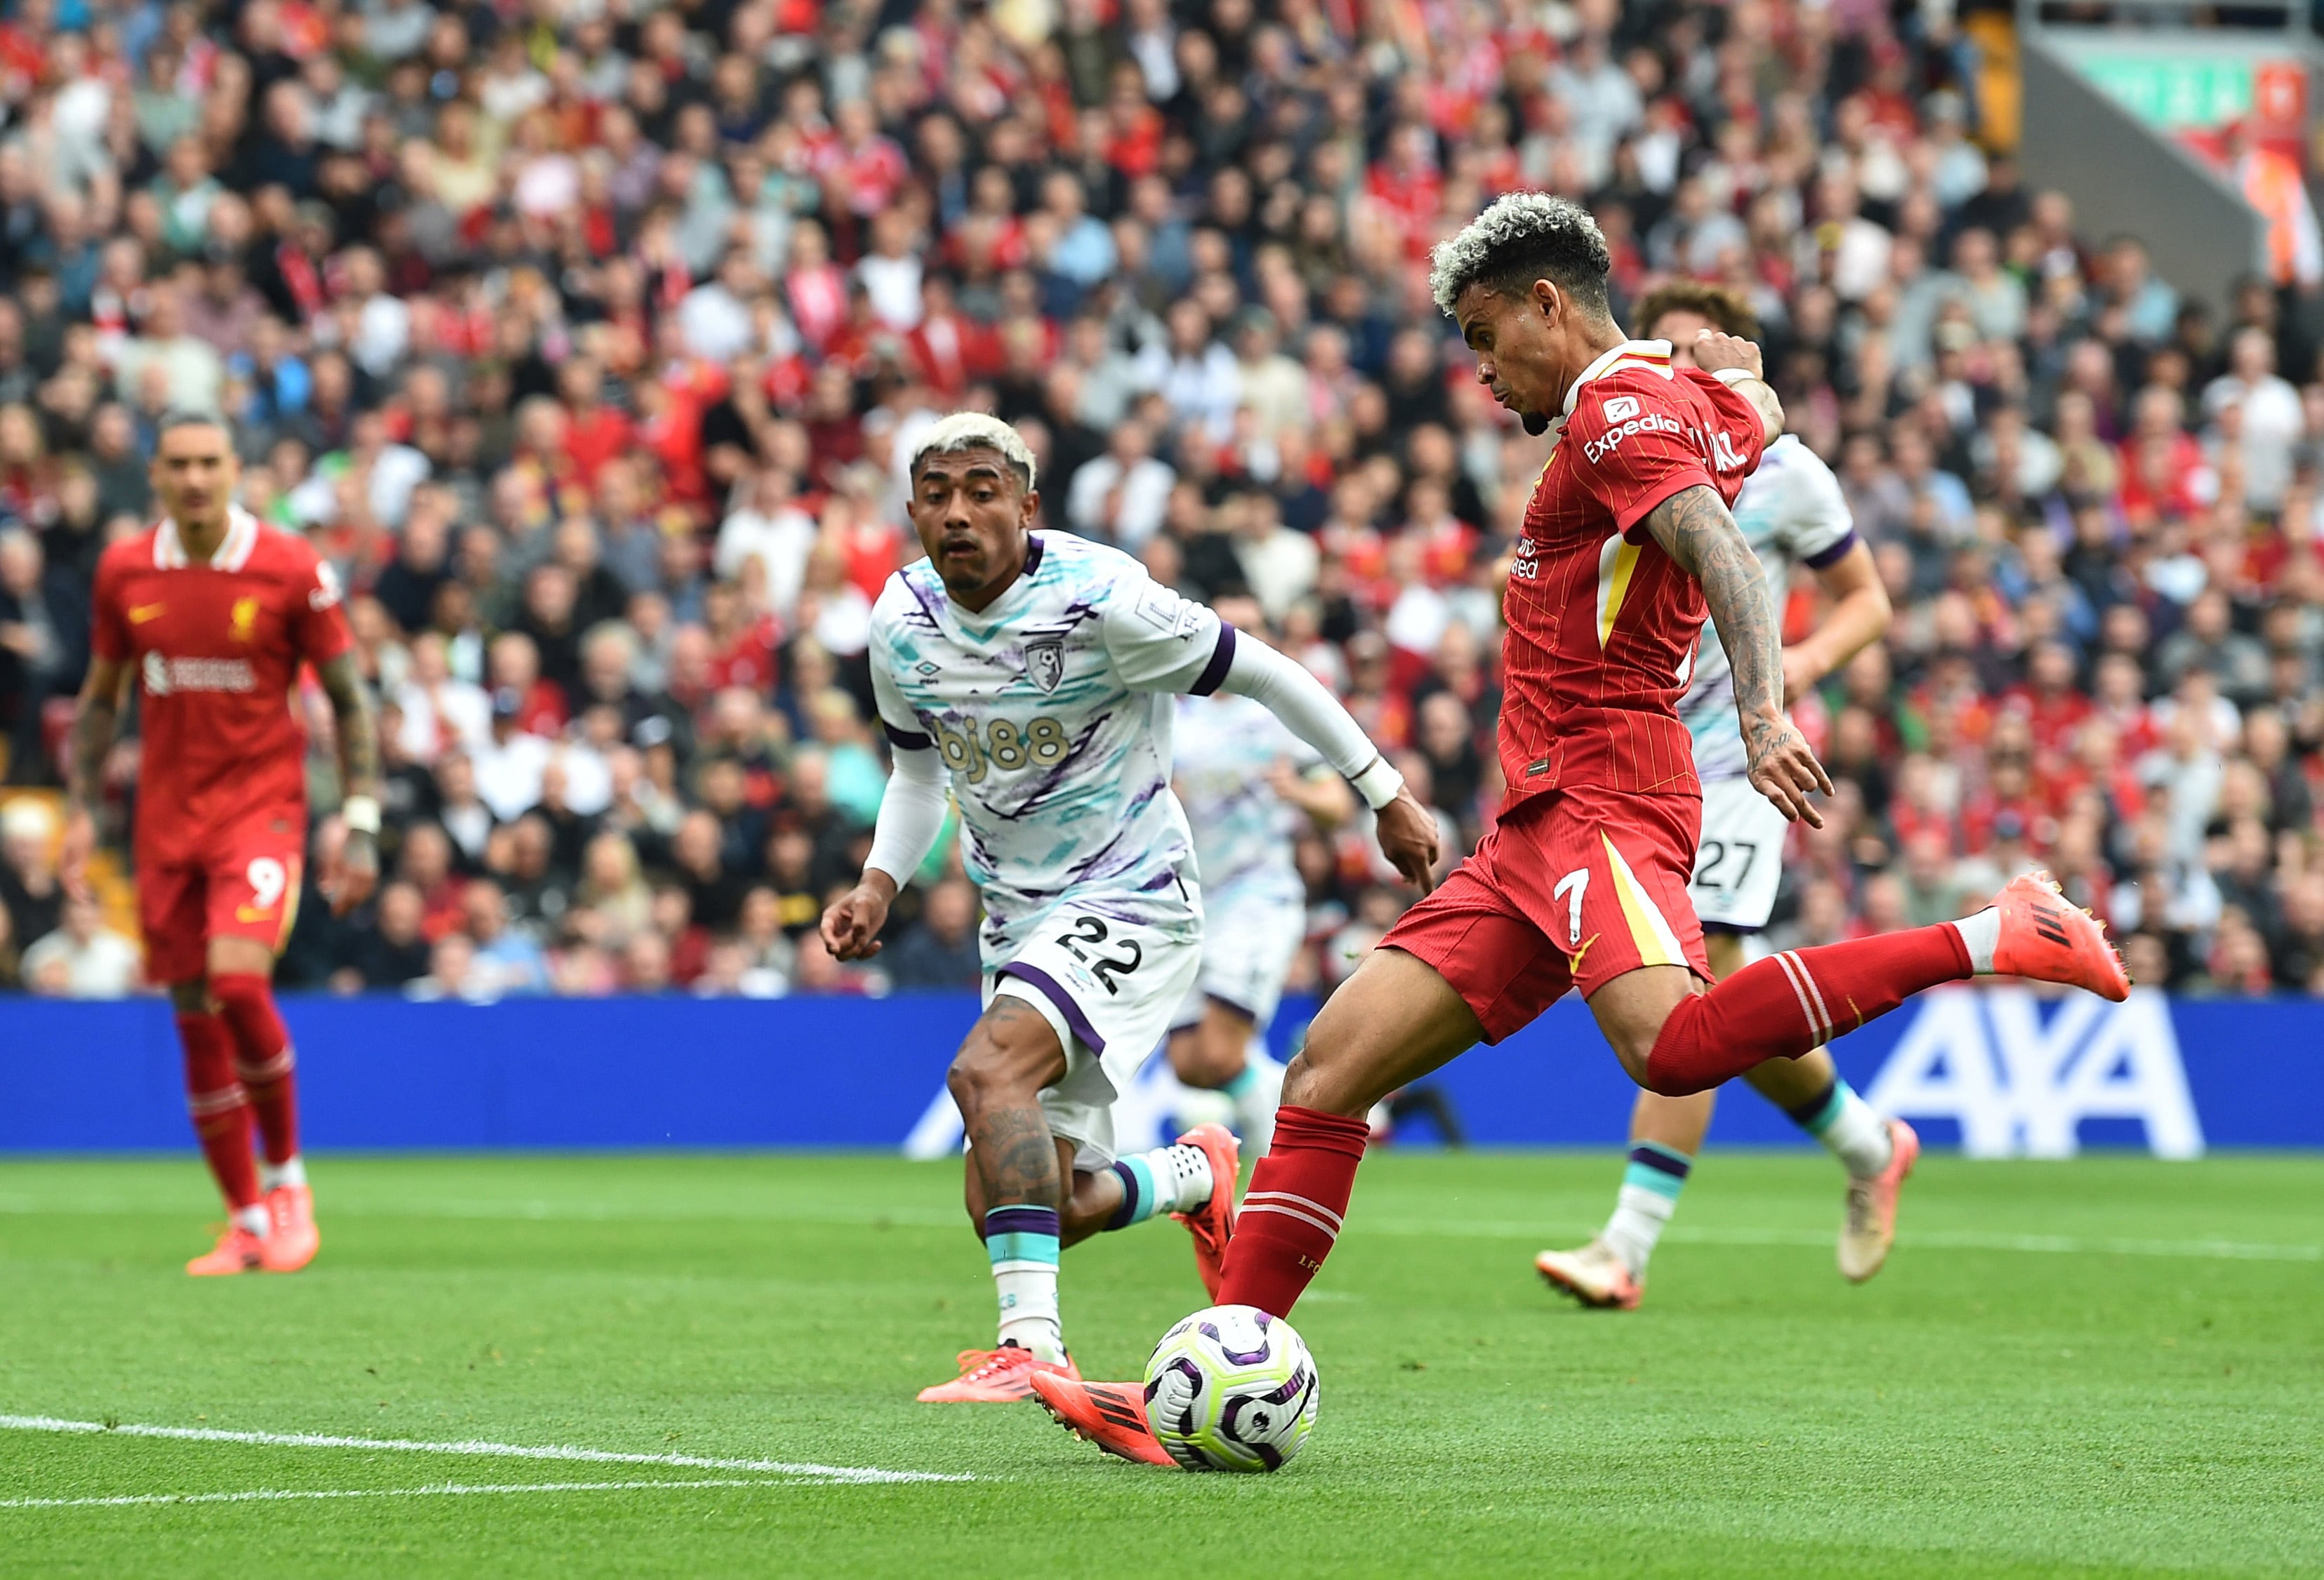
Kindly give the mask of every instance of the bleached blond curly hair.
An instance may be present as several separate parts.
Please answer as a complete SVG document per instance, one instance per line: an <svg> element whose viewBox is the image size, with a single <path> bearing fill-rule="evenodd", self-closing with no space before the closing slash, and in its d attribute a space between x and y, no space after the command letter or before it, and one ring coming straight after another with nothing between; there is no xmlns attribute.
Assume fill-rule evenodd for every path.
<svg viewBox="0 0 2324 1580"><path fill-rule="evenodd" d="M1453 236L1435 247L1429 283L1437 306L1449 316L1462 293L1473 285L1508 287L1521 279L1548 278L1600 313L1606 311L1605 280L1611 264L1610 251L1600 227L1586 209L1569 199L1538 192L1513 192L1498 198Z"/></svg>

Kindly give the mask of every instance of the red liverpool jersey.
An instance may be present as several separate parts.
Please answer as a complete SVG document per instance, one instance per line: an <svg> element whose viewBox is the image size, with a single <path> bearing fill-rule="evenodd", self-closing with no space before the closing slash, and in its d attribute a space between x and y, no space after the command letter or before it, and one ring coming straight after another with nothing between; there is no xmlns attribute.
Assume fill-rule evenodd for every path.
<svg viewBox="0 0 2324 1580"><path fill-rule="evenodd" d="M1654 508L1691 485L1711 485L1730 507L1764 449L1761 418L1747 400L1705 372L1673 367L1668 342L1627 342L1597 359L1568 391L1564 425L1527 508L1506 595L1505 695L1498 735L1509 807L1543 791L1591 786L1626 792L1699 794L1689 733L1675 714L1707 609L1700 585L1654 542L1643 521Z"/></svg>
<svg viewBox="0 0 2324 1580"><path fill-rule="evenodd" d="M304 817L306 731L290 707L302 662L320 666L353 646L337 578L303 538L263 525L237 507L220 548L208 565L190 564L171 520L106 549L95 579L93 649L101 659L132 665L141 687L143 753L135 841L139 862L167 866L197 860L207 837L254 813Z"/></svg>

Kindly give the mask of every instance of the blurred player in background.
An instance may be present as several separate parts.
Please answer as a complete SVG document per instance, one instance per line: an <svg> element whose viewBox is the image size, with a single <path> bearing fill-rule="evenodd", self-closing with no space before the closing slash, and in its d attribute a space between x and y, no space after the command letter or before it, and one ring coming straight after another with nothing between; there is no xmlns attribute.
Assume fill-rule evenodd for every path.
<svg viewBox="0 0 2324 1580"><path fill-rule="evenodd" d="M1668 343L1628 340L1611 317L1606 285L1611 251L1593 217L1570 200L1519 192L1501 198L1436 252L1431 288L1476 356L1478 380L1534 434L1561 430L1528 505L1505 602L1505 691L1498 739L1508 790L1499 821L1474 854L1400 919L1322 1011L1288 1070L1272 1149L1255 1170L1218 1300L1286 1317L1330 1254L1346 1214L1374 1103L1482 1040L1499 1042L1577 988L1625 1070L1648 1089L1674 1097L1705 1091L1771 1059L1796 1059L1936 984L1996 972L2085 986L2119 1001L2129 983L2098 925L2033 874L2013 881L1975 917L1778 955L1713 984L1688 889L1702 822L1692 742L1676 712L1707 611L1728 653L1749 782L1791 817L1821 825L1810 796L1831 786L1783 706L1783 648L1765 574L1729 510L1784 418L1754 344L1711 331L1697 338L1693 366L1675 366ZM1083 1432L1109 1452L1154 1463L1152 1437L1090 1404ZM1046 1376L1035 1385L1059 1415L1123 1387Z"/></svg>
<svg viewBox="0 0 2324 1580"><path fill-rule="evenodd" d="M1214 1286L1233 1226L1237 1144L1220 1126L1200 1126L1176 1145L1116 1158L1111 1105L1162 1038L1199 973L1204 907L1186 818L1170 788L1172 694L1231 691L1270 706L1379 809L1381 849L1412 879L1424 883L1437 853L1434 825L1354 721L1307 671L1153 581L1131 556L1070 535L1030 532L1038 508L1034 456L1015 431L993 418L964 412L934 424L912 455L910 516L927 558L892 575L874 610L871 650L874 692L895 759L861 884L825 912L823 940L841 960L872 955L896 892L928 853L945 818L947 783L961 809L964 866L982 895L986 1006L947 1076L969 1138L966 1207L987 1249L1000 1301L997 1346L962 1352L959 1376L919 1393L927 1403L1024 1401L1038 1373L1076 1377L1063 1338L1056 1281L1060 1246L1167 1211L1188 1223L1207 1289Z"/></svg>
<svg viewBox="0 0 2324 1580"><path fill-rule="evenodd" d="M1204 895L1204 936L1199 978L1175 1018L1168 1046L1173 1070L1185 1086L1224 1093L1233 1103L1237 1129L1249 1156L1263 1155L1270 1138L1283 1068L1267 1053L1264 1039L1306 928L1306 891L1293 854L1302 821L1328 834L1353 816L1355 800L1346 782L1262 703L1223 691L1206 698L1187 696L1178 702L1174 736L1174 785L1190 823ZM1213 609L1246 641L1268 641L1264 616L1255 598L1231 595L1215 600Z"/></svg>
<svg viewBox="0 0 2324 1580"><path fill-rule="evenodd" d="M95 577L93 654L72 736L64 880L86 898L104 770L128 683L139 685L142 751L134 842L139 908L151 978L167 985L177 1016L194 1128L231 1217L215 1248L187 1264L193 1275L298 1271L315 1255L319 1239L298 1143L293 1050L270 991L273 964L294 923L307 844L306 733L293 710L302 666L314 666L333 708L346 801L319 841L319 887L338 913L363 902L376 881L379 762L373 708L356 671L337 579L304 539L264 525L234 502L240 471L226 424L208 415L171 414L161 421L150 476L165 515L155 526L106 550ZM252 1158L253 1120L263 1152L263 1167Z"/></svg>
<svg viewBox="0 0 2324 1580"><path fill-rule="evenodd" d="M1795 566L1812 570L1831 605L1818 629L1782 652L1784 695L1794 700L1886 632L1891 610L1868 547L1858 536L1836 476L1814 453L1786 433L1770 443L1734 504L1735 522L1762 566L1770 599L1781 617ZM1711 977L1723 981L1746 965L1745 937L1767 924L1776 896L1788 827L1783 813L1749 784L1731 670L1715 629L1703 630L1678 713L1691 734L1702 801L1701 838L1689 894L1702 925ZM1633 1112L1630 1155L1615 1212L1598 1238L1574 1251L1543 1251L1535 1263L1544 1278L1587 1305L1633 1309L1642 1296L1647 1260L1674 1208L1714 1112L1715 1090L1678 1098L1641 1091ZM1897 1193L1918 1153L1917 1137L1901 1120L1881 1118L1839 1077L1830 1054L1820 1047L1796 1059L1768 1060L1743 1078L1832 1151L1849 1177L1837 1259L1845 1276L1858 1282L1877 1272L1894 1238ZM1705 329L1753 340L1758 330L1749 306L1726 288L1682 280L1655 289L1638 304L1635 318L1646 339L1669 342L1676 366L1692 366L1692 345Z"/></svg>

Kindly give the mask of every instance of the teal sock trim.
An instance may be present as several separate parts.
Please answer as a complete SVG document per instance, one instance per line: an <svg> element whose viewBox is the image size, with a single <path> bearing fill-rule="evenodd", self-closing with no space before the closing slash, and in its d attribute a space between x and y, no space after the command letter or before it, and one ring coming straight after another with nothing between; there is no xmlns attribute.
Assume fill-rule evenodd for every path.
<svg viewBox="0 0 2324 1580"><path fill-rule="evenodd" d="M1040 1263L1055 1266L1059 1261L1059 1236L1017 1232L991 1235L986 1241L991 1263L996 1266L1005 1263Z"/></svg>
<svg viewBox="0 0 2324 1580"><path fill-rule="evenodd" d="M1259 1073L1256 1068L1247 1062L1243 1069L1220 1089L1230 1098L1239 1099L1254 1088L1259 1079Z"/></svg>
<svg viewBox="0 0 2324 1580"><path fill-rule="evenodd" d="M1119 1160L1119 1166L1133 1177L1136 1187L1135 1202L1121 1227L1146 1221L1155 1214L1157 1205L1157 1184L1151 1165L1143 1155L1134 1155Z"/></svg>
<svg viewBox="0 0 2324 1580"><path fill-rule="evenodd" d="M1831 1090L1813 1116L1801 1120L1802 1126L1812 1134L1820 1137L1837 1120L1844 1107L1846 1098L1854 1094L1845 1079L1835 1079Z"/></svg>
<svg viewBox="0 0 2324 1580"><path fill-rule="evenodd" d="M1632 1147L1623 1180L1624 1188L1637 1187L1674 1201L1680 1194L1692 1166L1692 1157L1675 1149L1649 1142L1639 1142Z"/></svg>

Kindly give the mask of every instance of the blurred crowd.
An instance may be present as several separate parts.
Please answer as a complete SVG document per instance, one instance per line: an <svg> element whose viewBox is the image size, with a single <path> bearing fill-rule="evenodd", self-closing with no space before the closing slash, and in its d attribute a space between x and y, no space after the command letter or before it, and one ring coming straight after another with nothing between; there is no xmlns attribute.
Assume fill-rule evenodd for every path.
<svg viewBox="0 0 2324 1580"><path fill-rule="evenodd" d="M1835 466L1899 612L1889 638L1796 704L1840 785L1826 830L1797 836L1772 942L1804 944L1957 914L2035 862L2113 924L2140 979L2189 989L2323 991L2324 575L2317 558L2324 416L2313 299L2259 279L2222 305L2181 301L2134 240L2082 234L2061 194L2028 191L1980 120L1976 55L1949 6L1693 0L13 0L0 30L0 710L13 783L51 785L87 653L88 577L104 543L143 524L154 419L169 406L217 409L234 419L248 507L335 560L383 717L389 810L377 902L340 921L309 896L281 969L285 984L475 999L528 993L879 991L974 981L976 902L945 841L869 968L833 962L813 933L825 898L856 875L885 778L863 660L870 602L912 547L899 461L939 413L976 406L1019 424L1041 461L1044 525L1117 543L1190 594L1251 600L1278 642L1333 686L1469 846L1493 816L1499 629L1492 574L1545 455L1487 400L1425 286L1426 252L1500 190L1546 188L1588 202L1613 243L1617 308L1671 274L1720 280L1748 296L1794 430ZM20 799L0 820L0 985L97 995L135 984L137 950L56 886L51 805ZM1357 831L1300 844L1314 914L1294 986L1329 986L1397 914ZM109 769L106 831L118 850L136 794L134 745ZM327 707L311 705L316 804L335 806ZM1785 612L1794 637L1816 618L1806 590Z"/></svg>

